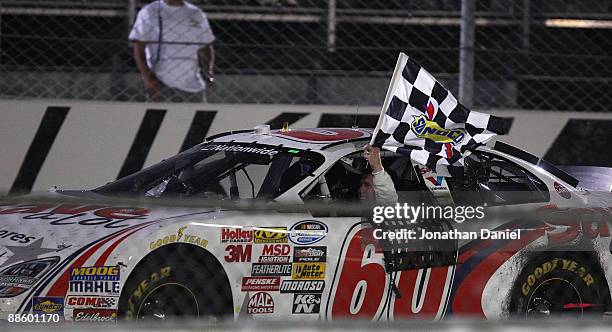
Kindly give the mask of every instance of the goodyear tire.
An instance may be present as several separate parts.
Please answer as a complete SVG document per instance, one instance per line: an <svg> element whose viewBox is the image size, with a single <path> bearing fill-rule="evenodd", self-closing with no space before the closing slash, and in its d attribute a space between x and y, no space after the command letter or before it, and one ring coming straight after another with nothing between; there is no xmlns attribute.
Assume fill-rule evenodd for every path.
<svg viewBox="0 0 612 332"><path fill-rule="evenodd" d="M233 308L231 297L231 291L227 277L218 263L212 264L209 258L195 252L200 249L192 245L173 245L163 247L154 255L150 255L140 262L124 286L119 303L119 318L127 321L146 320L164 320L182 318L216 321L233 316Z"/></svg>
<svg viewBox="0 0 612 332"><path fill-rule="evenodd" d="M587 253L575 252L571 253L563 252L549 252L534 259L524 268L515 285L510 305L510 315L527 318L539 318L551 316L577 317L590 316L600 316L609 306L610 293L603 273L597 263L596 265Z"/></svg>

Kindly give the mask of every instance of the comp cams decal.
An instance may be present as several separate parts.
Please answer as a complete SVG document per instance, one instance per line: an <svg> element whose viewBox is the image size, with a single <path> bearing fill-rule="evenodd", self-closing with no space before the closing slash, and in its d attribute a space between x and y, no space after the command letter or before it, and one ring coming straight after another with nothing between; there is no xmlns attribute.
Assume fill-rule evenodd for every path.
<svg viewBox="0 0 612 332"><path fill-rule="evenodd" d="M119 297L95 296L68 296L66 299L66 308L79 309L93 308L96 309L107 309L116 308L118 301Z"/></svg>

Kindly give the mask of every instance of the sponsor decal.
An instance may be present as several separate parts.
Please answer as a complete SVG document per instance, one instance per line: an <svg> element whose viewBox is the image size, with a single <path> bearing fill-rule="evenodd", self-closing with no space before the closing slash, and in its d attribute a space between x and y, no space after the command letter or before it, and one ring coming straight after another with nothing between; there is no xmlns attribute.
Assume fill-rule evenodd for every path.
<svg viewBox="0 0 612 332"><path fill-rule="evenodd" d="M72 316L74 322L115 322L117 318L117 311L112 309L75 309L73 312L73 318Z"/></svg>
<svg viewBox="0 0 612 332"><path fill-rule="evenodd" d="M269 264L253 263L251 276L291 276L292 270L292 264Z"/></svg>
<svg viewBox="0 0 612 332"><path fill-rule="evenodd" d="M120 287L120 271L118 266L95 266L91 267L78 267L71 270L69 285L69 292L75 294L88 294L115 295L119 295Z"/></svg>
<svg viewBox="0 0 612 332"><path fill-rule="evenodd" d="M33 236L29 236L25 234L11 231L10 230L0 229L0 238L5 239L7 239L11 241L19 243L26 244L35 239L36 237Z"/></svg>
<svg viewBox="0 0 612 332"><path fill-rule="evenodd" d="M280 277L243 277L241 291L245 292L250 291L278 291L280 286Z"/></svg>
<svg viewBox="0 0 612 332"><path fill-rule="evenodd" d="M279 151L273 149L261 147L247 146L235 145L212 144L201 147L201 151L216 151L239 152L243 152L250 153L267 155L272 156L276 155Z"/></svg>
<svg viewBox="0 0 612 332"><path fill-rule="evenodd" d="M206 249L208 241L198 236L185 233L187 226L183 226L178 229L176 234L168 235L154 241L150 242L149 247L150 250L154 250L160 247L168 244L181 242L182 243L188 243L196 245Z"/></svg>
<svg viewBox="0 0 612 332"><path fill-rule="evenodd" d="M262 252L262 256L284 256L289 255L291 250L291 246L287 244L266 244L268 245L264 245Z"/></svg>
<svg viewBox="0 0 612 332"><path fill-rule="evenodd" d="M89 296L70 296L66 298L66 308L88 308L103 309L107 309L116 308L118 301L118 297Z"/></svg>
<svg viewBox="0 0 612 332"><path fill-rule="evenodd" d="M245 230L241 228L221 228L221 243L248 243L252 242L253 236L253 230Z"/></svg>
<svg viewBox="0 0 612 332"><path fill-rule="evenodd" d="M301 279L323 279L325 276L326 263L294 263L293 268L292 279L300 280Z"/></svg>
<svg viewBox="0 0 612 332"><path fill-rule="evenodd" d="M325 287L325 280L284 280L281 285L280 289L280 293L322 293Z"/></svg>
<svg viewBox="0 0 612 332"><path fill-rule="evenodd" d="M274 313L274 303L273 299L271 295L265 292L257 292L251 296L248 302L247 311L248 314L269 314Z"/></svg>
<svg viewBox="0 0 612 332"><path fill-rule="evenodd" d="M313 247L295 247L294 249L293 262L326 262L326 247L322 246L317 246Z"/></svg>
<svg viewBox="0 0 612 332"><path fill-rule="evenodd" d="M290 263L291 261L291 257L289 256L260 256L259 259L259 263Z"/></svg>
<svg viewBox="0 0 612 332"><path fill-rule="evenodd" d="M251 262L252 245L248 244L246 245L228 245L225 250L226 250L227 254L224 258L226 262L230 263L235 262Z"/></svg>
<svg viewBox="0 0 612 332"><path fill-rule="evenodd" d="M64 298L58 297L33 297L32 302L32 308L34 314L58 314L63 318L64 312Z"/></svg>
<svg viewBox="0 0 612 332"><path fill-rule="evenodd" d="M466 131L460 128L456 129L446 129L441 127L434 121L428 120L426 115L423 114L418 116L413 116L413 120L411 125L411 129L417 137L431 140L438 143L449 143L453 145L461 144L466 135Z"/></svg>
<svg viewBox="0 0 612 332"><path fill-rule="evenodd" d="M292 313L297 314L306 314L319 313L320 311L321 298L321 294L295 294L293 302Z"/></svg>
<svg viewBox="0 0 612 332"><path fill-rule="evenodd" d="M258 244L275 243L288 243L287 228L285 227L266 227L264 228L259 228L255 229L253 234L254 236L254 243Z"/></svg>
<svg viewBox="0 0 612 332"><path fill-rule="evenodd" d="M319 221L313 220L305 220L299 222L295 224L290 228L289 235L289 239L294 243L300 245L306 245L313 244L321 240L326 236L328 231L328 227L323 223Z"/></svg>
<svg viewBox="0 0 612 332"><path fill-rule="evenodd" d="M547 274L556 270L563 270L571 272L577 275L581 279L582 279L587 287L591 287L592 285L596 285L594 277L590 272L589 266L582 266L576 261L569 259L554 258L554 259L544 262L541 266L536 266L528 276L525 282L521 286L521 290L524 296L528 295L534 285L541 279L547 277Z"/></svg>
<svg viewBox="0 0 612 332"><path fill-rule="evenodd" d="M33 285L34 285L37 280L37 279L32 277L18 276L0 276L0 287L12 287L29 288Z"/></svg>
<svg viewBox="0 0 612 332"><path fill-rule="evenodd" d="M121 207L116 207L93 205L65 204L58 205L52 204L23 204L15 206L0 209L0 215L5 214L26 214L22 218L28 220L42 220L49 221L49 224L58 226L76 224L88 226L102 226L106 228L121 228L130 226L132 221L145 220L149 216L150 210L145 208Z"/></svg>
<svg viewBox="0 0 612 332"><path fill-rule="evenodd" d="M571 194L569 190L564 186L557 182L554 182L554 187L560 196L566 199L570 199L571 198Z"/></svg>

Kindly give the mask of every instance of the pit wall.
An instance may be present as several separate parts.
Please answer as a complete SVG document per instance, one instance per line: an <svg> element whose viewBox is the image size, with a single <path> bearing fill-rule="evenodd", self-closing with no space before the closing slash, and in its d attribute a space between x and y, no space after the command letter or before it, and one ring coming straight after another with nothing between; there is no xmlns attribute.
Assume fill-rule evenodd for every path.
<svg viewBox="0 0 612 332"><path fill-rule="evenodd" d="M199 142L205 137L230 130L249 129L259 124L270 123L273 128L279 128L287 121L292 128L333 127L351 127L357 114L357 122L360 127L374 127L380 111L378 107L334 106L250 104L188 104L100 102L65 100L0 100L0 193L15 192L44 191L55 185L63 189L86 189L95 187L155 163ZM499 110L478 110L514 119L509 135L499 139L555 162L612 167L607 142L612 141L612 113Z"/></svg>

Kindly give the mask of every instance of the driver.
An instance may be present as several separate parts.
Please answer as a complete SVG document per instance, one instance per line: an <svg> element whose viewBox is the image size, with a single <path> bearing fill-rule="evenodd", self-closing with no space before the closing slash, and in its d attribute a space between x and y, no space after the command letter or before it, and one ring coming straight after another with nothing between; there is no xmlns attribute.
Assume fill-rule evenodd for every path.
<svg viewBox="0 0 612 332"><path fill-rule="evenodd" d="M383 169L380 153L380 149L367 144L364 148L364 157L368 162L371 168L371 173L367 173L362 176L359 189L359 196L362 201L366 203L374 203L381 205L393 205L398 202L398 196L394 184L390 175Z"/></svg>

